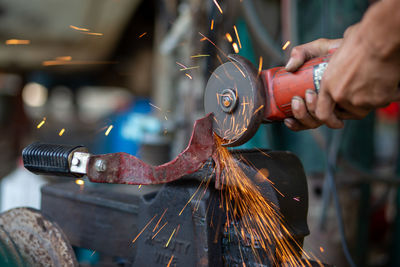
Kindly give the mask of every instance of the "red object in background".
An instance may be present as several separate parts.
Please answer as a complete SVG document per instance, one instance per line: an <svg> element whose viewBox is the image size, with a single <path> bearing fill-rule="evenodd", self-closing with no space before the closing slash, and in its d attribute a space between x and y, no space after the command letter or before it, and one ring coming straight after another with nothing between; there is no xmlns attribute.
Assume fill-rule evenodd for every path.
<svg viewBox="0 0 400 267"><path fill-rule="evenodd" d="M389 106L382 108L378 109L377 112L378 117L391 120L398 120L400 115L400 102L392 102Z"/></svg>
<svg viewBox="0 0 400 267"><path fill-rule="evenodd" d="M388 211L386 210L388 209L387 205L381 205L381 206L377 208L371 213L369 229L369 237L371 241L375 244L383 242L387 237L387 233L389 232L390 227L390 223L387 219L386 215Z"/></svg>

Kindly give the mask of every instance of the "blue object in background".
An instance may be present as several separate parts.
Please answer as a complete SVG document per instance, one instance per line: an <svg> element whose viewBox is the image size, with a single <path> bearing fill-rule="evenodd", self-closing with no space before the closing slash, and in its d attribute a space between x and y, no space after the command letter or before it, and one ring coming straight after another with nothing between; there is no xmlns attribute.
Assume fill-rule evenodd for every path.
<svg viewBox="0 0 400 267"><path fill-rule="evenodd" d="M83 265L93 266L97 266L98 262L99 264L100 257L99 253L96 253L96 251L91 250L83 248L74 247L74 251L78 262L79 262L80 265L85 264Z"/></svg>
<svg viewBox="0 0 400 267"><path fill-rule="evenodd" d="M111 122L107 124L111 124L114 126L108 136L101 135L93 150L96 154L124 152L137 156L139 148L145 134L148 133L159 133L161 130L161 123L157 118L151 115L152 108L150 104L150 100L146 98L139 98L134 100L129 108L120 113L115 114L110 118Z"/></svg>

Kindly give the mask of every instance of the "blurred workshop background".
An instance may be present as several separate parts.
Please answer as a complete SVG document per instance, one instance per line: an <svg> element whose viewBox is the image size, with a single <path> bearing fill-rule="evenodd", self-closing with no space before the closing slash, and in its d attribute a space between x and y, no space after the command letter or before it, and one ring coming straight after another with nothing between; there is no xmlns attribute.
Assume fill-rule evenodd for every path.
<svg viewBox="0 0 400 267"><path fill-rule="evenodd" d="M34 141L53 143L86 145L92 153L126 152L135 155L152 164L164 163L175 157L188 144L194 120L203 116L203 94L209 74L220 64L219 51L243 55L257 65L262 56L264 69L284 64L293 46L321 38L340 38L346 28L360 20L364 12L373 1L363 0L117 0L34 0L6 0L0 2L0 193L1 212L17 207L27 206L40 209L40 186L49 183L55 183L66 178L37 176L25 170L21 162L21 150ZM322 261L339 266L347 266L340 242L341 233L326 177L331 175L335 177L342 207L343 223L351 253L359 266L400 266L400 195L399 156L399 104L394 103L388 107L375 112L362 121L348 121L344 130L334 131L324 127L297 133L289 131L283 124L263 125L252 140L243 147L292 151L301 158L307 174L310 200L308 221L311 234L305 240L305 250L313 251ZM89 250L76 249L77 258L83 266L96 266L99 261L118 262L123 265L123 260ZM76 186L97 186L83 179ZM116 187L112 190L130 190L125 187Z"/></svg>

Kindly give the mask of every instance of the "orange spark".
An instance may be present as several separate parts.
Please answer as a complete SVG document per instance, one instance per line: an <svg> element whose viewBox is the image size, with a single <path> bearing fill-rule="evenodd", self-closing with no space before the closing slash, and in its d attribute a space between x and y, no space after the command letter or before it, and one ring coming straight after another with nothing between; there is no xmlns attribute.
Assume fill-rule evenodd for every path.
<svg viewBox="0 0 400 267"><path fill-rule="evenodd" d="M53 60L49 60L47 61L43 61L42 64L44 66L51 66L70 65L94 65L111 64L115 64L118 62L108 61L77 61Z"/></svg>
<svg viewBox="0 0 400 267"><path fill-rule="evenodd" d="M191 67L186 67L179 70L182 71L183 71L195 69L199 68L201 66L195 66Z"/></svg>
<svg viewBox="0 0 400 267"><path fill-rule="evenodd" d="M214 2L221 14L223 14L223 12L220 6L216 0L213 0Z"/></svg>
<svg viewBox="0 0 400 267"><path fill-rule="evenodd" d="M242 48L241 43L237 29L235 25L234 26L233 25L234 29L238 42L240 48Z"/></svg>
<svg viewBox="0 0 400 267"><path fill-rule="evenodd" d="M174 257L174 255L172 255L167 265L167 267L171 267L170 266Z"/></svg>
<svg viewBox="0 0 400 267"><path fill-rule="evenodd" d="M321 245L319 248L322 254L324 251L324 249Z"/></svg>
<svg viewBox="0 0 400 267"><path fill-rule="evenodd" d="M139 189L143 186L141 185L139 185L138 188Z"/></svg>
<svg viewBox="0 0 400 267"><path fill-rule="evenodd" d="M143 33L138 37L139 39L146 35L148 33L146 32Z"/></svg>
<svg viewBox="0 0 400 267"><path fill-rule="evenodd" d="M56 57L56 60L59 61L71 61L72 59L72 57L70 56L63 56L59 57Z"/></svg>
<svg viewBox="0 0 400 267"><path fill-rule="evenodd" d="M257 150L262 154L267 157L271 158L271 156L260 149L258 148L255 149Z"/></svg>
<svg viewBox="0 0 400 267"><path fill-rule="evenodd" d="M179 62L176 62L176 64L184 68L186 68L188 67L183 64Z"/></svg>
<svg viewBox="0 0 400 267"><path fill-rule="evenodd" d="M260 56L259 61L258 72L258 76L259 76L262 70L263 63L263 59L262 56Z"/></svg>
<svg viewBox="0 0 400 267"><path fill-rule="evenodd" d="M299 202L300 201L300 197L295 197L292 199Z"/></svg>
<svg viewBox="0 0 400 267"><path fill-rule="evenodd" d="M65 130L65 128L64 128L60 130L59 135L60 136L62 136L64 134Z"/></svg>
<svg viewBox="0 0 400 267"><path fill-rule="evenodd" d="M277 206L263 197L257 186L250 180L239 166L236 159L230 153L226 148L222 146L222 140L217 138L218 145L216 151L217 157L220 165L224 167L226 171L221 175L225 185L225 190L221 191L224 202L219 204L224 207L226 214L226 220L225 229L233 227L233 232L238 236L242 236L249 237L249 243L256 261L260 262L261 258L257 251L257 247L262 248L272 263L285 263L285 266L307 266L301 260L301 253L309 257L301 248L289 231ZM239 226L244 232L239 231L235 223L240 221ZM277 248L273 251L269 251L272 244ZM261 174L266 175L266 173L261 172ZM238 242L239 247L241 242Z"/></svg>
<svg viewBox="0 0 400 267"><path fill-rule="evenodd" d="M284 50L290 45L290 41L287 41L282 48L282 50Z"/></svg>
<svg viewBox="0 0 400 267"><path fill-rule="evenodd" d="M203 39L206 40L209 42L222 54L236 67L243 76L243 77L247 77L246 76L242 70L240 68L232 59L228 58L226 54L225 54L223 50L222 50L212 41L200 32L199 33L202 37L203 35ZM217 58L220 60L218 55L217 54Z"/></svg>
<svg viewBox="0 0 400 267"><path fill-rule="evenodd" d="M90 30L86 28L76 27L78 26L69 25L70 28L75 30L87 32L90 31Z"/></svg>
<svg viewBox="0 0 400 267"><path fill-rule="evenodd" d="M150 224L155 218L157 215L156 213L151 220L150 218L150 220L138 234L133 240L132 243L134 243L137 239L144 231Z"/></svg>
<svg viewBox="0 0 400 267"><path fill-rule="evenodd" d="M175 234L177 235L179 231L180 227L180 225L179 223L176 229L176 233Z"/></svg>
<svg viewBox="0 0 400 267"><path fill-rule="evenodd" d="M43 119L37 126L38 129L42 127L44 124L46 120L46 117L43 118Z"/></svg>
<svg viewBox="0 0 400 267"><path fill-rule="evenodd" d="M166 244L165 243L165 247L169 247L168 246L176 230L176 227L171 234Z"/></svg>
<svg viewBox="0 0 400 267"><path fill-rule="evenodd" d="M264 107L264 105L262 105L254 111L253 115L254 115Z"/></svg>
<svg viewBox="0 0 400 267"><path fill-rule="evenodd" d="M108 136L113 127L113 125L110 125L106 131L105 134L105 136Z"/></svg>
<svg viewBox="0 0 400 267"><path fill-rule="evenodd" d="M96 36L103 36L103 33L89 32L81 32L84 34Z"/></svg>
<svg viewBox="0 0 400 267"><path fill-rule="evenodd" d="M192 58L207 57L211 56L210 55L206 54L197 54L199 55L194 55L190 57Z"/></svg>
<svg viewBox="0 0 400 267"><path fill-rule="evenodd" d="M8 39L10 40L6 40L5 44L8 45L26 45L30 44L30 40L26 40L14 39Z"/></svg>
<svg viewBox="0 0 400 267"><path fill-rule="evenodd" d="M81 186L84 185L84 181L81 179L76 179L75 182L76 184Z"/></svg>
<svg viewBox="0 0 400 267"><path fill-rule="evenodd" d="M153 233L155 231L162 219L168 209L169 208L166 208L159 219L157 223L152 231Z"/></svg>
<svg viewBox="0 0 400 267"><path fill-rule="evenodd" d="M236 54L239 53L239 49L237 44L235 43L233 43L232 46L234 50L234 51Z"/></svg>
<svg viewBox="0 0 400 267"><path fill-rule="evenodd" d="M103 131L107 129L109 127L105 126L96 131L96 133L102 132Z"/></svg>
<svg viewBox="0 0 400 267"><path fill-rule="evenodd" d="M192 79L192 76L186 73L185 75L190 79Z"/></svg>
<svg viewBox="0 0 400 267"><path fill-rule="evenodd" d="M166 226L168 222L165 222L160 228L152 237L152 239L154 239L162 229Z"/></svg>
<svg viewBox="0 0 400 267"><path fill-rule="evenodd" d="M192 200L199 190L204 181L205 180L202 180L195 192L194 192L187 202L182 209L178 215L179 216L180 216L186 207Z"/></svg>
<svg viewBox="0 0 400 267"><path fill-rule="evenodd" d="M220 94L216 93L216 97L218 106L220 105L220 96L219 98ZM216 118L214 116L214 120L218 123Z"/></svg>
<svg viewBox="0 0 400 267"><path fill-rule="evenodd" d="M214 26L214 19L212 19L211 23L210 30L213 30Z"/></svg>
<svg viewBox="0 0 400 267"><path fill-rule="evenodd" d="M224 63L220 57L221 56L217 55L217 58L221 65ZM215 76L222 81L217 75ZM216 74L214 73L213 73L214 75Z"/></svg>
<svg viewBox="0 0 400 267"><path fill-rule="evenodd" d="M270 180L268 179L269 175L269 171L267 169L263 168L259 170L255 176L255 178L256 178L258 182L263 182L267 181L271 183L271 184L275 184Z"/></svg>
<svg viewBox="0 0 400 267"><path fill-rule="evenodd" d="M203 37L200 41L208 40L207 41L209 42L225 56L227 57L227 55L222 51L224 50L222 50L212 41L207 37L200 32L198 33Z"/></svg>
<svg viewBox="0 0 400 267"><path fill-rule="evenodd" d="M227 34L225 35L228 41L231 43L233 40L230 34L229 33L225 33Z"/></svg>

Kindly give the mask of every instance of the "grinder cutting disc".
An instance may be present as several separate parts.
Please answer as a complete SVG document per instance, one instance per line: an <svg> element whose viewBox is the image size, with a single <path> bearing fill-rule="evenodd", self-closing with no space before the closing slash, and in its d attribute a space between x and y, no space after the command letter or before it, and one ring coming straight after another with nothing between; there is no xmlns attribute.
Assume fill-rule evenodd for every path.
<svg viewBox="0 0 400 267"><path fill-rule="evenodd" d="M218 136L222 138L224 146L237 146L246 143L256 132L263 118L265 101L265 92L262 88L262 81L258 76L258 72L248 60L238 55L230 55L228 62L221 65L213 72L207 84L204 99L205 112L214 114L213 130Z"/></svg>

